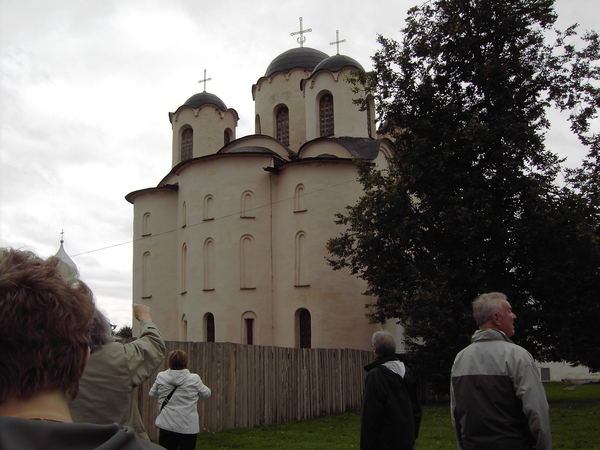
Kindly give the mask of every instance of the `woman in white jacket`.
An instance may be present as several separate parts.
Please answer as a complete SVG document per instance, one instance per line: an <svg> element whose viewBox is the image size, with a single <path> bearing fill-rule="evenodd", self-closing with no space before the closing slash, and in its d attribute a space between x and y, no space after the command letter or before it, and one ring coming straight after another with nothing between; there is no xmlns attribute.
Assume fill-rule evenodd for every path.
<svg viewBox="0 0 600 450"><path fill-rule="evenodd" d="M178 349L170 352L168 356L168 363L169 369L158 374L155 382L149 392L150 397L158 400L160 411L155 423L159 430L159 444L168 450L195 450L197 435L199 432L199 417L197 407L197 403L200 398L206 399L211 396L211 390L204 385L199 375L190 372L187 368L188 357L186 352Z"/></svg>

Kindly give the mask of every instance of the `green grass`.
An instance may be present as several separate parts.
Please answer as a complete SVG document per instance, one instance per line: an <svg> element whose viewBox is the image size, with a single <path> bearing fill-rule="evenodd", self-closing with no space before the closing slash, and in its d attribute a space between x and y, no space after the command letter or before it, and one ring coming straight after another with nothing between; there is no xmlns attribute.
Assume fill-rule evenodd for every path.
<svg viewBox="0 0 600 450"><path fill-rule="evenodd" d="M231 430L214 433L199 434L197 450L256 449L316 450L321 449L358 449L360 432L359 413L353 412L279 425L269 425L246 429ZM551 422L554 450L569 450L573 449L600 450L600 384L572 385L565 383L549 383L545 386L551 410ZM457 449L451 426L448 403L425 405L420 433L415 450L434 450Z"/></svg>

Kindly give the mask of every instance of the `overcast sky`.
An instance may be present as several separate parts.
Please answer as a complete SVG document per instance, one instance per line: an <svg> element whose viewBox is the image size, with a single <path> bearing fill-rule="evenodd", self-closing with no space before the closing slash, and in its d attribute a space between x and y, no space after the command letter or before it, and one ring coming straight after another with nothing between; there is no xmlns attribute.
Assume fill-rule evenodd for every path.
<svg viewBox="0 0 600 450"><path fill-rule="evenodd" d="M370 56L377 50L376 34L399 39L407 10L422 1L306 0L299 2L276 0L206 2L198 0L111 0L93 1L68 0L1 0L1 64L0 246L32 250L45 258L57 252L63 229L66 251L78 266L82 278L94 291L99 306L117 326L131 324L132 284L132 206L123 197L131 191L156 186L171 168L171 127L167 115L204 87L198 83L207 69L207 91L217 95L240 115L237 138L253 133L254 111L251 88L276 56L299 44L290 33L300 30L299 17L303 17L303 29L310 29L304 45L335 55L336 29L346 42L340 45L340 53L353 57L368 70L372 67ZM578 21L583 29L599 28L600 4L599 0L557 0L560 28ZM549 135L552 150L569 157L569 165L578 165L583 155L556 114L555 127Z"/></svg>

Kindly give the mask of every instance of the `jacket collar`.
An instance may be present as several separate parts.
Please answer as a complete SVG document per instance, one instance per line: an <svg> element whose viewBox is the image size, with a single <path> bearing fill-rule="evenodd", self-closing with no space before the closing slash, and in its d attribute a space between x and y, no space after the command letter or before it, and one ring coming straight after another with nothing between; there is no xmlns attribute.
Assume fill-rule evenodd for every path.
<svg viewBox="0 0 600 450"><path fill-rule="evenodd" d="M511 339L507 337L505 333L499 330L491 328L481 329L476 331L471 338L471 342L473 343L477 342L494 341L502 340L511 343L515 344Z"/></svg>

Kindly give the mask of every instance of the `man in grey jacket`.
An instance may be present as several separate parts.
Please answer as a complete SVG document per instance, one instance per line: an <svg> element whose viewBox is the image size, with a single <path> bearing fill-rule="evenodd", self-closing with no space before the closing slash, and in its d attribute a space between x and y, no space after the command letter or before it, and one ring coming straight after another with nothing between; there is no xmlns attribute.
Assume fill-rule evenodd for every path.
<svg viewBox="0 0 600 450"><path fill-rule="evenodd" d="M549 419L549 409L544 390L533 358L527 351L509 340L515 334L514 323L515 316L505 295L497 292L480 295L473 303L474 316L480 329L473 336L471 345L464 349L456 356L451 375L451 410L452 422L459 450L550 450L552 446Z"/></svg>
<svg viewBox="0 0 600 450"><path fill-rule="evenodd" d="M137 435L142 439L149 440L141 419L134 390L156 372L165 357L165 344L159 331L152 321L149 306L136 303L133 307L135 317L140 323L140 337L134 341L124 344L114 341L111 334L112 328L105 316L96 309L92 331L91 332L92 345L90 358L79 385L79 395L69 402L69 408L74 422L79 423L106 424L116 423L133 428Z"/></svg>

